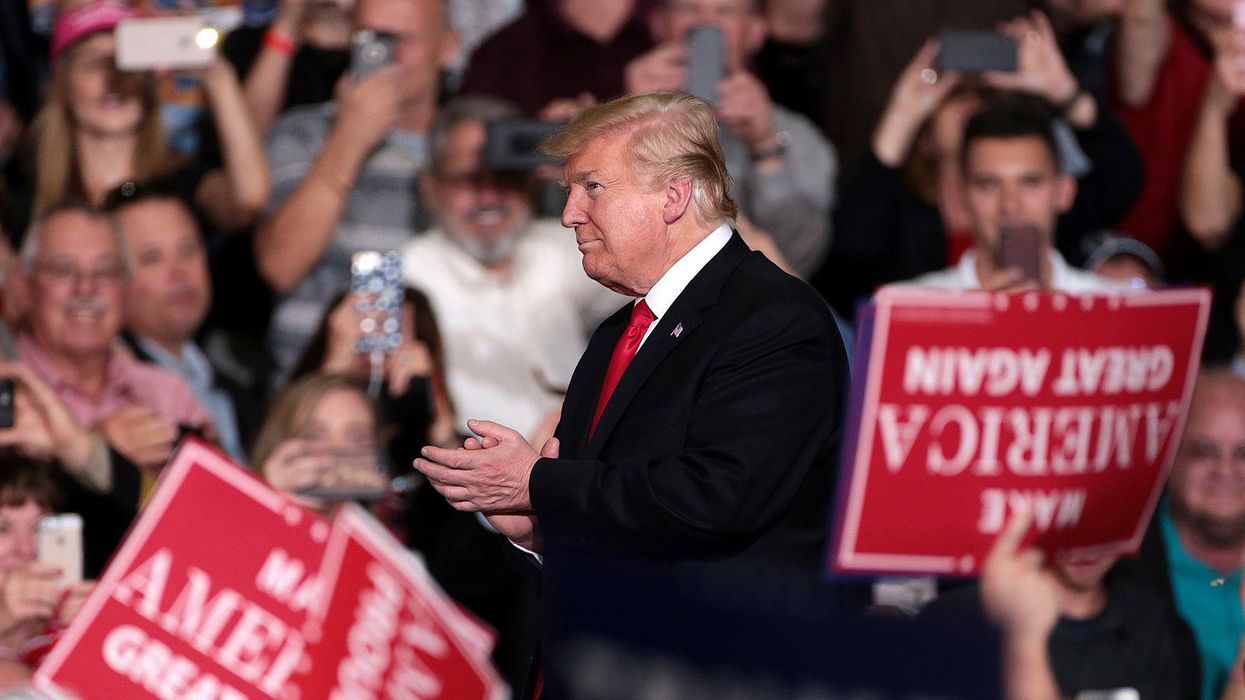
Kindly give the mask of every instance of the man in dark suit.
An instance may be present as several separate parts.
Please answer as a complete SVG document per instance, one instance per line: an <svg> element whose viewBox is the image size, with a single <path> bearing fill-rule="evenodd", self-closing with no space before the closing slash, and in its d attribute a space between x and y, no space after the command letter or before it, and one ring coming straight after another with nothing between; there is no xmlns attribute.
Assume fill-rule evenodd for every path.
<svg viewBox="0 0 1245 700"><path fill-rule="evenodd" d="M571 379L557 432L540 453L514 430L486 421L468 421L476 435L459 451L427 447L415 465L457 509L484 512L495 527L528 551L577 551L631 564L710 566L710 561L774 565L813 576L819 569L842 419L840 401L847 375L844 347L827 305L813 290L750 250L726 222L735 216L711 105L692 96L649 92L586 109L545 145L548 153L564 160L569 197L562 223L575 231L586 273L602 285L639 299L601 323Z"/></svg>

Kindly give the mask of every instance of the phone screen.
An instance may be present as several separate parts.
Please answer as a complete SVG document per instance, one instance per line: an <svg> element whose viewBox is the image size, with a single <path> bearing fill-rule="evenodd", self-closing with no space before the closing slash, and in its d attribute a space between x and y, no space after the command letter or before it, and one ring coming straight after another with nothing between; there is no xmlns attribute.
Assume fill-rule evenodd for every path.
<svg viewBox="0 0 1245 700"><path fill-rule="evenodd" d="M1042 278L1040 256L1042 255L1041 236L1037 229L1032 227L1005 227L1000 230L1000 243L997 262L1000 266L1020 269L1024 274L1025 280L1040 284Z"/></svg>
<svg viewBox="0 0 1245 700"><path fill-rule="evenodd" d="M74 513L44 516L38 523L38 562L59 567L63 572L57 582L62 585L68 585L80 582L83 576L82 533L82 518Z"/></svg>
<svg viewBox="0 0 1245 700"><path fill-rule="evenodd" d="M724 74L725 48L723 34L720 27L709 25L691 27L686 36L687 72L686 92L716 105L718 98L717 91Z"/></svg>

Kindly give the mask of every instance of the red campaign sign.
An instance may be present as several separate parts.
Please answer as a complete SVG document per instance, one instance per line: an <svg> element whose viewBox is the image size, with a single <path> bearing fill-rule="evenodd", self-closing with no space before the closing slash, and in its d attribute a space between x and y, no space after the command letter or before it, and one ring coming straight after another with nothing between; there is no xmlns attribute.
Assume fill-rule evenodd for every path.
<svg viewBox="0 0 1245 700"><path fill-rule="evenodd" d="M317 659L334 659L332 664L317 664L316 697L346 700L417 698L440 698L493 700L508 697L508 691L488 661L495 640L493 634L450 602L427 574L420 561L352 503L341 510L335 518L320 576L332 594L324 599L318 617L323 620L324 640L314 652Z"/></svg>
<svg viewBox="0 0 1245 700"><path fill-rule="evenodd" d="M182 447L165 469L156 492L83 609L37 671L32 682L40 690L56 698L158 698L162 700L301 699L300 681L312 668L306 649L319 641L319 624L308 616L322 598L318 571L330 530L330 524L277 493L209 447L193 440Z"/></svg>
<svg viewBox="0 0 1245 700"><path fill-rule="evenodd" d="M1026 507L1034 514L1032 541L1050 552L1069 554L1136 550L1158 499L1181 433L1198 366L1210 303L1209 291L1197 289L1077 296L1056 292L1014 294L894 289L878 293L861 330L856 367L868 366L852 387L852 402L830 567L837 572L975 574L1012 511Z"/></svg>

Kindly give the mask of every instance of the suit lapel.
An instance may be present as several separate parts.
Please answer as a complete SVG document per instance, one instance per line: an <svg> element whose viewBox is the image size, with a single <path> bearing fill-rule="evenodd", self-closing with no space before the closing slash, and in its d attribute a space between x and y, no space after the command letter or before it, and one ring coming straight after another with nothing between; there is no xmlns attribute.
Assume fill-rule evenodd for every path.
<svg viewBox="0 0 1245 700"><path fill-rule="evenodd" d="M727 278L750 251L738 235L734 234L727 244L692 280L677 298L641 347L621 378L602 414L601 418L586 447L585 459L596 459L606 441L636 394L654 370L681 340L693 333L703 320L701 310L716 303ZM590 419L613 348L624 328L620 328L611 334L613 340L605 354L605 359L595 374L597 391L593 396L593 405L585 408Z"/></svg>
<svg viewBox="0 0 1245 700"><path fill-rule="evenodd" d="M593 333L576 369L564 400L558 433L563 436L564 441L572 450L563 450L564 456L582 454L587 444L592 418L607 368L614 348L629 322L632 304L628 304L600 324L597 330Z"/></svg>

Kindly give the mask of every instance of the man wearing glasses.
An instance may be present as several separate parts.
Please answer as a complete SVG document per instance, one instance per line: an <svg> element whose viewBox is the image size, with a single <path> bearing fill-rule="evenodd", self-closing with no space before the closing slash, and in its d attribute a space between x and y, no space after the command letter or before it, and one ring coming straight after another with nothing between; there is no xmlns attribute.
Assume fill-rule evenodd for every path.
<svg viewBox="0 0 1245 700"><path fill-rule="evenodd" d="M122 299L130 264L118 231L104 215L85 208L71 206L52 209L31 225L22 250L23 269L27 279L29 306L26 328L16 340L20 361L49 383L79 425L97 431L114 449L153 477L166 462L181 430L213 431L208 414L182 379L164 369L140 362L121 347L119 339L123 317Z"/></svg>
<svg viewBox="0 0 1245 700"><path fill-rule="evenodd" d="M1169 595L1194 633L1201 660L1201 699L1219 699L1227 686L1245 693L1245 675L1238 652L1245 625L1242 609L1242 558L1245 551L1245 382L1225 369L1204 370L1195 389L1181 443L1168 483L1167 493L1144 540L1138 560L1122 563L1123 574L1141 578Z"/></svg>

